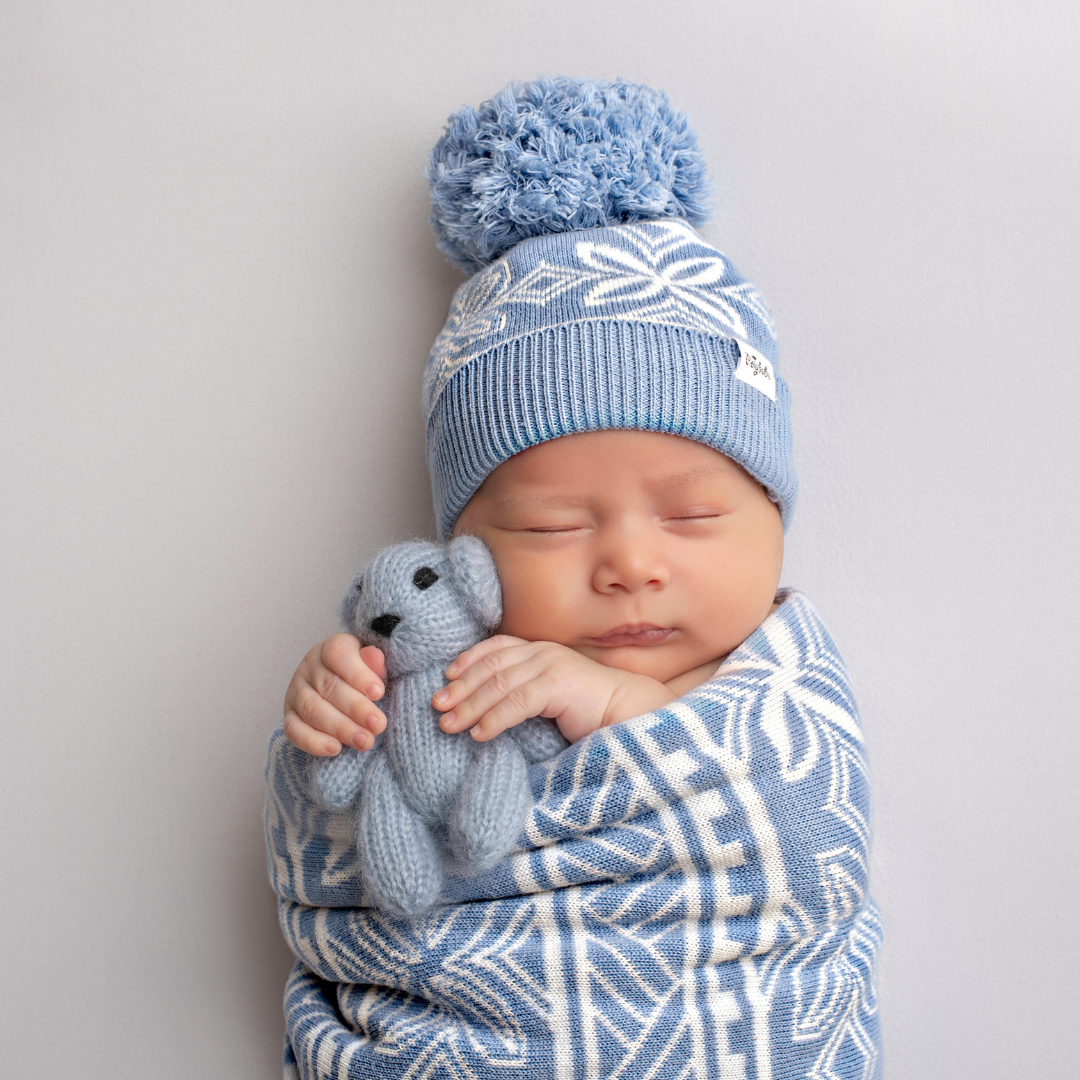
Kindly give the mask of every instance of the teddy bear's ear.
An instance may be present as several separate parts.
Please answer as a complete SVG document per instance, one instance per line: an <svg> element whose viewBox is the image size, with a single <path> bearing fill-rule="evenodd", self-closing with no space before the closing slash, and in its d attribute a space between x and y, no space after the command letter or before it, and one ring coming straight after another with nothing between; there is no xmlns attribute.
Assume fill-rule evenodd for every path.
<svg viewBox="0 0 1080 1080"><path fill-rule="evenodd" d="M502 619L501 589L495 563L488 549L480 539L474 536L462 535L450 541L447 549L455 586L472 614L485 630L493 630Z"/></svg>
<svg viewBox="0 0 1080 1080"><path fill-rule="evenodd" d="M357 630L357 613L362 591L363 574L361 573L355 576L342 599L340 609L341 618L346 630L355 634Z"/></svg>

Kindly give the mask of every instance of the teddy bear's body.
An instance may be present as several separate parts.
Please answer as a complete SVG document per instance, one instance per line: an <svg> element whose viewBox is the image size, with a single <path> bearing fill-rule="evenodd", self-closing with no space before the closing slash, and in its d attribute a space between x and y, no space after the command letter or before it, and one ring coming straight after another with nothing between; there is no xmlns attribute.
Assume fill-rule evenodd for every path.
<svg viewBox="0 0 1080 1080"><path fill-rule="evenodd" d="M444 668L459 654L489 634L501 617L501 597L494 561L480 540L461 536L445 546L414 540L384 549L353 581L342 605L345 625L365 643L382 648L387 664L387 693L380 704L387 717L386 729L372 750L362 753L347 748L334 758L316 759L311 782L316 799L327 809L344 810L360 799L356 838L366 887L374 905L397 914L416 914L433 904L442 888L445 858L457 872L468 873L490 868L510 850L521 831L531 798L526 773L528 764L555 756L567 743L551 722L535 717L489 742L477 743L466 733L446 734L430 699L445 683Z"/></svg>

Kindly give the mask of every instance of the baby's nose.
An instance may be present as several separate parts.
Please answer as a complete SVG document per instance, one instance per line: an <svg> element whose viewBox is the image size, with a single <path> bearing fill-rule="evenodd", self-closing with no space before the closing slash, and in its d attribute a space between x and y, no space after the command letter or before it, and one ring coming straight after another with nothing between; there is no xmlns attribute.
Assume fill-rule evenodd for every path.
<svg viewBox="0 0 1080 1080"><path fill-rule="evenodd" d="M400 617L389 613L385 613L378 616L371 621L370 627L375 633L385 637L389 637L395 628L401 621Z"/></svg>

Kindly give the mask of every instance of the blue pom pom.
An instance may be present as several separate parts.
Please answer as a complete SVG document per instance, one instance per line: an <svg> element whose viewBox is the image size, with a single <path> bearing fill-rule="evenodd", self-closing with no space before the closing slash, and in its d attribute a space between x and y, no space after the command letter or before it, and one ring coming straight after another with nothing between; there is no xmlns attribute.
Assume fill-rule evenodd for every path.
<svg viewBox="0 0 1080 1080"><path fill-rule="evenodd" d="M476 109L466 107L450 117L445 133L431 152L428 171L432 203L431 221L441 249L453 263L471 275L523 239L537 235L667 217L680 217L697 226L708 219L710 189L696 135L684 114L674 110L664 92L621 80L611 82L555 77L509 87Z"/></svg>

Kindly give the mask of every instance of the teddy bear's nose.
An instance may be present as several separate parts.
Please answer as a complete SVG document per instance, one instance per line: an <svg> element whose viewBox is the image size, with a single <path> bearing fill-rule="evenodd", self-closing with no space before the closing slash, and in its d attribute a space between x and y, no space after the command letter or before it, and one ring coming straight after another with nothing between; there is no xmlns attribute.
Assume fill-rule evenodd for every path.
<svg viewBox="0 0 1080 1080"><path fill-rule="evenodd" d="M373 631L381 636L389 637L402 619L398 616L387 613L378 616L371 621L370 627Z"/></svg>

